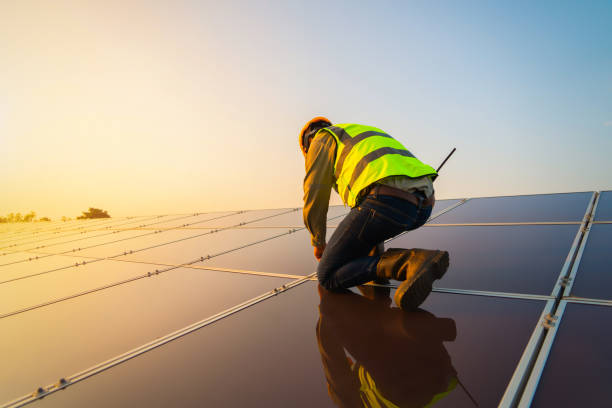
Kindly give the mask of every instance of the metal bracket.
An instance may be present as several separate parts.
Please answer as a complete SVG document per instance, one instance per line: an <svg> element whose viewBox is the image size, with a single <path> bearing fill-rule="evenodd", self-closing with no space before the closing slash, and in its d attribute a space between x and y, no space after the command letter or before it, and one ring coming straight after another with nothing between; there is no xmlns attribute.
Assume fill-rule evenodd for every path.
<svg viewBox="0 0 612 408"><path fill-rule="evenodd" d="M568 286L571 282L574 279L570 276L565 276L567 277L562 277L559 281L560 286L564 288Z"/></svg>
<svg viewBox="0 0 612 408"><path fill-rule="evenodd" d="M558 318L558 316L550 313L543 317L543 319L542 326L547 329L551 329L556 326L556 321Z"/></svg>

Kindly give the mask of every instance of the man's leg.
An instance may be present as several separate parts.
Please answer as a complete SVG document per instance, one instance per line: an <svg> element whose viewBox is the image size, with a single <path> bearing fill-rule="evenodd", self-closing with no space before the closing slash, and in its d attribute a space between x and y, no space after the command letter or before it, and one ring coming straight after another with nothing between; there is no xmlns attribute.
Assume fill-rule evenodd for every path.
<svg viewBox="0 0 612 408"><path fill-rule="evenodd" d="M321 259L318 269L318 278L322 286L330 290L335 290L359 285L375 279L377 275L376 271L380 255L368 256L373 247L406 230L414 228L418 215L418 207L406 201L392 197L384 202L368 197L360 206L353 208L336 229L329 241Z"/></svg>

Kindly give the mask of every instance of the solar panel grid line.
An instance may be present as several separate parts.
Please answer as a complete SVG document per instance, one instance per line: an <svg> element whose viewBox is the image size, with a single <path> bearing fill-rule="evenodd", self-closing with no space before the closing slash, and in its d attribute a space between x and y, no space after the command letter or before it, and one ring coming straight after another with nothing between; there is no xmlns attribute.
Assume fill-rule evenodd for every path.
<svg viewBox="0 0 612 408"><path fill-rule="evenodd" d="M585 193L589 193L593 191L589 190L586 190L584 191L559 192L545 193L522 194L495 196L477 196L466 198L470 200L472 199L487 198L494 198L517 197L525 197L540 196L555 195L570 194Z"/></svg>
<svg viewBox="0 0 612 408"><path fill-rule="evenodd" d="M71 385L84 380L109 369L117 365L130 360L136 357L195 331L265 300L287 291L309 280L315 273L300 278L239 304L187 326L107 360L74 374L59 379L57 383L38 388L32 393L17 398L4 404L0 408L15 408L27 405L37 400L64 389Z"/></svg>
<svg viewBox="0 0 612 408"><path fill-rule="evenodd" d="M571 247L561 270L559 276L551 294L554 297L560 297L563 292L563 290L567 283L567 276L573 264L575 264L575 260L579 246L581 247L581 245L584 240L585 231L588 224L592 218L592 215L596 207L596 204L599 196L597 192L594 192L588 205L580 225L581 225L577 232Z"/></svg>
<svg viewBox="0 0 612 408"><path fill-rule="evenodd" d="M99 237L114 234L112 233L108 234L102 234L94 236L88 237L84 237L77 239L68 241L64 241L40 247L32 248L14 252L14 253L31 251L40 249L41 248L47 248L51 246L64 244L72 242L77 242L86 239ZM126 238L122 238L117 240L109 241L104 243L88 246L79 247L78 250L88 249L112 243L120 242L126 240L133 239L149 235L153 235L155 233L146 233L143 234ZM198 221L200 222L204 222L233 215L239 214L239 212L228 214L222 216L210 219ZM153 225L158 223L165 222L175 221L181 219L192 217L198 215L192 215L192 216L177 218L176 219L160 221L156 223L148 224ZM47 256L63 254L76 251L73 249L58 253L48 253L44 255ZM21 262L26 262L32 260L30 259L28 260L16 261L4 264L0 264L0 266L4 266L13 264ZM173 228L168 228L163 231L168 231L173 230Z"/></svg>
<svg viewBox="0 0 612 408"><path fill-rule="evenodd" d="M218 232L223 230L230 229L229 227L226 228L218 229L202 234L191 236L177 240L135 250L124 251L124 252L104 258L96 258L92 262L103 259L108 260L112 260L112 258L118 257L154 248L161 246L183 241ZM38 276L62 270L74 267L78 267L80 263L76 263L62 267L51 269L52 270L43 271L17 278L8 280L0 283L0 284ZM297 210L292 208L292 210L282 213L253 220L246 222L254 222L295 211ZM69 255L67 254L53 254L56 255ZM285 233L278 236L286 235ZM78 256L82 258L84 256Z"/></svg>
<svg viewBox="0 0 612 408"><path fill-rule="evenodd" d="M527 382L530 368L538 357L539 347L543 340L546 333L544 326L541 323L547 320L547 317L553 312L555 301L551 299L546 303L527 344L503 395L497 408L508 408L515 407L521 397L523 388Z"/></svg>
<svg viewBox="0 0 612 408"><path fill-rule="evenodd" d="M569 303L586 304L592 305L607 306L612 306L612 300L606 299L586 298L582 297L570 296L568 297L564 297L561 299Z"/></svg>
<svg viewBox="0 0 612 408"><path fill-rule="evenodd" d="M592 211L588 219L588 222L581 228L584 234L577 253L576 258L568 275L564 279L562 283L563 289L562 296L570 296L573 285L576 278L582 257L587 244L593 221L595 217L600 195L597 192L595 200L592 206Z"/></svg>
<svg viewBox="0 0 612 408"><path fill-rule="evenodd" d="M291 229L284 233L276 235L260 240L227 250L222 251L214 254L207 254L206 256L202 256L180 265L191 265L195 263L202 262L208 259L219 256L229 253L255 245L265 242L287 235L294 233L301 230L306 229L303 227L299 229Z"/></svg>
<svg viewBox="0 0 612 408"><path fill-rule="evenodd" d="M509 292L489 291L475 290L469 289L458 289L450 288L436 287L431 290L435 292L473 295L493 297L510 298L517 299L540 300L546 301L550 300L554 300L554 297L550 296L530 294ZM393 286L397 288L397 285Z"/></svg>
<svg viewBox="0 0 612 408"><path fill-rule="evenodd" d="M12 282L30 278L47 274L55 272L62 270L80 266L81 266L86 264L85 260L81 263L77 262L73 264L49 270L33 273L31 274L9 279L8 280L0 281L0 285ZM97 262L98 261L105 260L105 258L92 258L93 260L86 263ZM58 256L72 256L67 254L58 254ZM91 257L87 257L81 256L78 258L89 258Z"/></svg>
<svg viewBox="0 0 612 408"><path fill-rule="evenodd" d="M564 313L568 301L562 300L549 319L542 323L546 330L546 334L538 355L525 386L518 404L518 408L529 408L532 403L547 360Z"/></svg>
<svg viewBox="0 0 612 408"><path fill-rule="evenodd" d="M77 226L77 224L58 228L45 231L45 230L39 231L44 234L57 234L65 232L76 231L82 230L87 228L94 227L98 228L100 225L111 224L116 222L120 222L128 220L137 220L144 218L149 218L162 217L163 215L158 216L143 216L121 217L115 217L107 218L96 220L79 220L76 222L82 224ZM33 237L20 237L19 240L27 239L31 239ZM87 225L83 225L83 223Z"/></svg>
<svg viewBox="0 0 612 408"><path fill-rule="evenodd" d="M465 226L519 226L542 225L579 225L583 222L579 221L574 221L544 222L537 222L502 222L480 223L458 223L436 224L426 224L423 226L432 227L442 227Z"/></svg>
<svg viewBox="0 0 612 408"><path fill-rule="evenodd" d="M157 275L167 271L161 271L157 270L153 273L149 272L149 273L140 275L127 279L111 283L101 286L83 291L70 295L54 299L38 304L27 307L2 314L0 314L0 319L3 319L33 310L48 306L65 301L83 296L89 294L94 293L114 287L139 280L145 278Z"/></svg>
<svg viewBox="0 0 612 408"><path fill-rule="evenodd" d="M44 239L22 243L16 246L20 246L34 244L54 239L71 237L97 231L109 231L109 228L93 228L89 229L84 229L84 230L74 234L68 234L61 236L57 236L48 237ZM144 222L160 218L166 216L155 216L157 217L136 220L136 222ZM3 255L13 253L18 253L24 251L24 249L12 250L14 251L4 253ZM84 237L80 236L82 237L69 241L63 241L66 242L73 242L78 241L82 239L93 238L91 237ZM57 244L55 243L51 244L47 244L33 248L45 247L55 245ZM135 221L130 221L126 223L119 224L119 226L133 223ZM107 234L101 234L93 237L108 235L115 233L111 232Z"/></svg>
<svg viewBox="0 0 612 408"><path fill-rule="evenodd" d="M39 233L55 233L64 229L68 229L73 227L78 224L75 222L83 222L80 220L74 222L69 225L63 225L59 227L48 229L43 227L37 230L33 231L29 231L25 230L25 229L19 232L16 232L0 240L0 244L6 241L10 241L16 238L15 235L35 235ZM123 216L118 218L113 218L114 222L118 219L123 219ZM103 221L99 223L108 222L108 219L104 219ZM74 229L82 229L83 227L82 225L77 228ZM18 237L20 239L24 239L28 237ZM126 217L129 218L134 218L132 217ZM55 227L55 225L51 226Z"/></svg>
<svg viewBox="0 0 612 408"><path fill-rule="evenodd" d="M154 248L179 242L218 232L224 230L231 229L231 227L224 227L222 228L214 229L208 232L187 237L172 241L135 250L131 250L122 254L116 255L109 258L131 254ZM239 225L247 224L253 222L259 221L277 216L296 211L296 208L291 210L283 213L277 214L270 216L263 217L259 219L249 221L242 223L242 221Z"/></svg>
<svg viewBox="0 0 612 408"><path fill-rule="evenodd" d="M162 269L157 269L153 272L136 276L131 278L111 283L63 297L54 299L35 305L5 313L0 315L0 319L5 318L37 309L61 302L104 290L145 278L155 276L181 267L184 265L191 265L198 262L202 262L213 257L219 256L261 243L296 232L296 230L289 230L288 232L270 237L263 240L253 242L239 247L224 251L211 255L207 255L185 263L178 266L173 266ZM97 262L103 260L113 260L110 258L95 259L90 262ZM49 272L51 272L67 268L58 268ZM78 267L78 263L70 267L74 266ZM36 276L43 274L39 273Z"/></svg>
<svg viewBox="0 0 612 408"><path fill-rule="evenodd" d="M34 244L58 238L58 236L54 236L50 237L47 237L43 239L25 242L24 243L14 244L9 247L15 247L15 246L19 247L25 245ZM84 229L76 233L71 234L67 234L61 237L65 237L79 235L96 230L92 230ZM157 218L159 217L150 218L143 220L141 219L127 222L119 225L124 225L129 224L135 222L141 222ZM5 251L3 254L19 252L21 251ZM8 247L2 247L5 248L10 248Z"/></svg>
<svg viewBox="0 0 612 408"><path fill-rule="evenodd" d="M438 224L433 224L427 223L422 226L428 227L443 227L466 226L519 226L542 225L580 225L582 221L565 221L539 222L535 221L533 222L504 222L482 223L460 223ZM257 229L280 228L301 228L301 225L277 225L273 226L245 226L233 227L230 229ZM217 227L179 227L178 230L193 230L214 229ZM612 221L600 221L592 223L599 224L607 224L612 223ZM328 226L328 228L335 228L338 226Z"/></svg>

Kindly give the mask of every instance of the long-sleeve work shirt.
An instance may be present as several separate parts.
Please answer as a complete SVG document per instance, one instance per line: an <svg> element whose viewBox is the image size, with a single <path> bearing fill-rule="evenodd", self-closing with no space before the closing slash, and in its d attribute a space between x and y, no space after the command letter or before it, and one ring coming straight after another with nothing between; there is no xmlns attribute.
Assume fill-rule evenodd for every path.
<svg viewBox="0 0 612 408"><path fill-rule="evenodd" d="M303 211L304 223L311 235L311 244L316 247L320 247L325 244L326 230L326 221L332 187L337 192L336 179L334 175L334 166L336 154L336 140L326 132L319 132L312 140L306 157L305 166L306 174L304 180L304 207ZM377 183L390 186L407 192L422 191L428 198L434 193L432 181L428 176L414 179L404 176L392 176L378 181Z"/></svg>

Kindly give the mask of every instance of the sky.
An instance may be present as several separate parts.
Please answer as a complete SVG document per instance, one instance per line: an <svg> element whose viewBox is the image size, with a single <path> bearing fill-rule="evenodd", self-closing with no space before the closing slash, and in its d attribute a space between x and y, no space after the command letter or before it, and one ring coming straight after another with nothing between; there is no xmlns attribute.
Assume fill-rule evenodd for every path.
<svg viewBox="0 0 612 408"><path fill-rule="evenodd" d="M39 216L74 217L90 207L102 208L114 216L143 215L302 206L304 161L296 139L301 128L311 117L323 115L335 123L357 123L379 127L396 138L420 159L436 168L454 146L458 149L435 182L437 199L612 189L612 2L519 1L507 2L473 1L36 1L0 2L0 214L35 211ZM341 203L334 193L333 204Z"/></svg>

